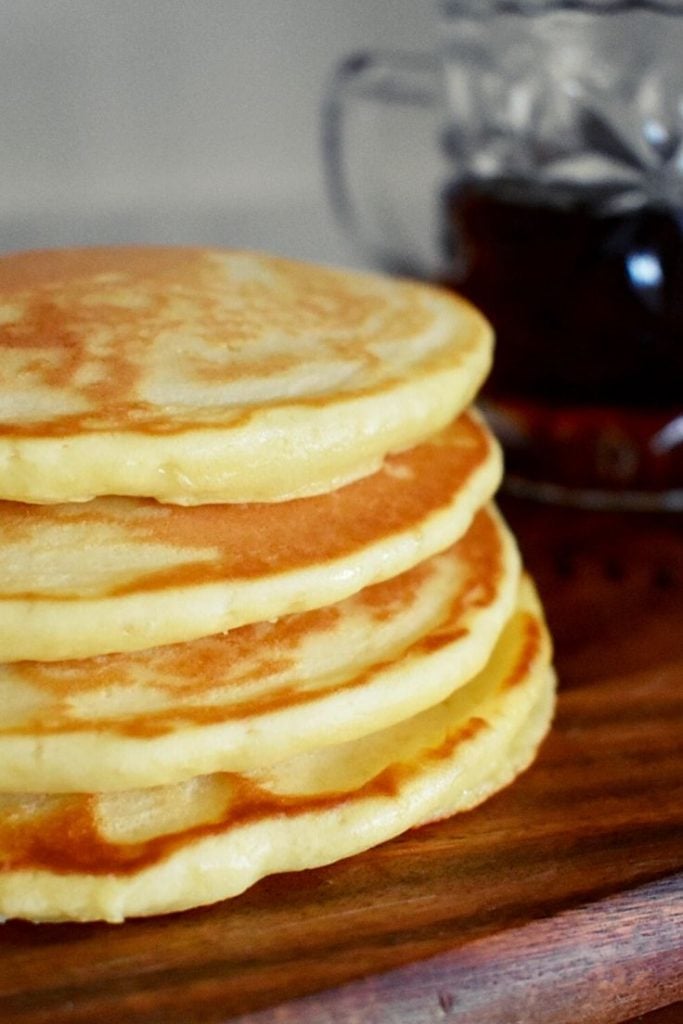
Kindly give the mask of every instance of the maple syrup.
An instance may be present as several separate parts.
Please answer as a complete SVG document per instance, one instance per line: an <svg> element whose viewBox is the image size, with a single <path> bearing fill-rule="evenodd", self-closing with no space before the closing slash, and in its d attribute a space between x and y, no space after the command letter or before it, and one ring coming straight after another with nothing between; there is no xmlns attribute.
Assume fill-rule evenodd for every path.
<svg viewBox="0 0 683 1024"><path fill-rule="evenodd" d="M509 479L541 485L566 500L568 490L639 494L648 505L648 495L669 493L674 504L683 496L683 210L645 202L634 209L628 195L579 185L547 187L509 179L458 183L445 193L445 248L451 269L447 280L483 310L497 331L495 364L485 393L485 406L505 446Z"/></svg>

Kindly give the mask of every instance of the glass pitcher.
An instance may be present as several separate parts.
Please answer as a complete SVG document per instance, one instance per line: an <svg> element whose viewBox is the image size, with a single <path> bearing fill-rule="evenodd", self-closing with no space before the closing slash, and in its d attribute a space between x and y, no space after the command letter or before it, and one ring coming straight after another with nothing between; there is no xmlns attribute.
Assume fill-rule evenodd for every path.
<svg viewBox="0 0 683 1024"><path fill-rule="evenodd" d="M347 60L336 75L324 115L326 165L331 199L340 219L375 261L389 271L423 275L465 293L488 315L498 335L495 366L481 403L506 447L508 488L547 499L593 506L683 509L683 1L675 0L451 0L441 4L437 54L363 54Z"/></svg>

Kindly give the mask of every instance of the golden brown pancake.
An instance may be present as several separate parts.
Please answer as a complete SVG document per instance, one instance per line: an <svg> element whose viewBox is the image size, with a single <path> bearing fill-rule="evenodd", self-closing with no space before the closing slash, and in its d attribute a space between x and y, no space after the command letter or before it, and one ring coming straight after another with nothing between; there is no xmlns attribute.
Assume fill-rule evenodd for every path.
<svg viewBox="0 0 683 1024"><path fill-rule="evenodd" d="M100 795L0 795L0 914L37 920L108 920L183 909L236 895L265 875L326 864L365 850L411 827L472 807L509 782L530 763L549 725L554 695L549 641L533 588L525 581L518 606L504 630L488 665L475 679L442 703L387 729L353 741L305 754L255 772L211 774L170 786Z"/></svg>
<svg viewBox="0 0 683 1024"><path fill-rule="evenodd" d="M189 642L133 653L56 663L22 662L0 666L0 791L67 791L127 789L169 783L220 770L243 771L270 764L310 749L336 744L388 726L445 698L453 690L469 681L484 666L517 598L520 560L513 539L494 509L480 511L464 538L447 550L399 576L369 588L339 604Z"/></svg>
<svg viewBox="0 0 683 1024"><path fill-rule="evenodd" d="M65 502L112 494L151 497L182 504L281 500L330 490L375 470L387 454L413 446L439 430L469 404L487 372L491 356L491 330L479 313L452 293L425 285L310 265L259 254L223 250L143 247L50 251L10 255L0 259L0 498L29 502Z"/></svg>
<svg viewBox="0 0 683 1024"><path fill-rule="evenodd" d="M240 626L330 604L408 569L455 542L466 531L476 511L494 492L502 475L499 451L490 433L476 416L468 412L438 435L405 453L387 458L379 471L331 493L276 504L210 505L186 508L133 498L100 498L87 503L37 506L0 501L0 661L65 659L139 649L197 638Z"/></svg>

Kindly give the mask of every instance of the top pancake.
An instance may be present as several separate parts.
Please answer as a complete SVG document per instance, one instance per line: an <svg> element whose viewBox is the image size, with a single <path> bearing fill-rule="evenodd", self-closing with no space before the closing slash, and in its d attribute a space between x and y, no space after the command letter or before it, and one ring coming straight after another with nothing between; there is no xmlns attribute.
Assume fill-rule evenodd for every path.
<svg viewBox="0 0 683 1024"><path fill-rule="evenodd" d="M145 496L177 504L282 500L327 491L374 471L388 453L413 446L440 429L471 402L490 366L492 332L475 309L449 292L421 284L319 267L254 253L202 249L142 247L85 249L17 254L0 259L0 498L37 503L80 501L103 495Z"/></svg>

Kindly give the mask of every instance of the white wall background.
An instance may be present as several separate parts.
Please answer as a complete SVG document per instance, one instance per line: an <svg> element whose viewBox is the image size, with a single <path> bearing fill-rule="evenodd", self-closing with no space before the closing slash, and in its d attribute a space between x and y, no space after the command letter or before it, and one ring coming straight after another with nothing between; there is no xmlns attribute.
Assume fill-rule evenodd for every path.
<svg viewBox="0 0 683 1024"><path fill-rule="evenodd" d="M348 262L354 256L327 211L322 180L319 141L319 109L331 70L346 53L368 48L426 49L433 41L432 0L0 0L0 249L104 241L203 241L264 247L298 256Z"/></svg>

